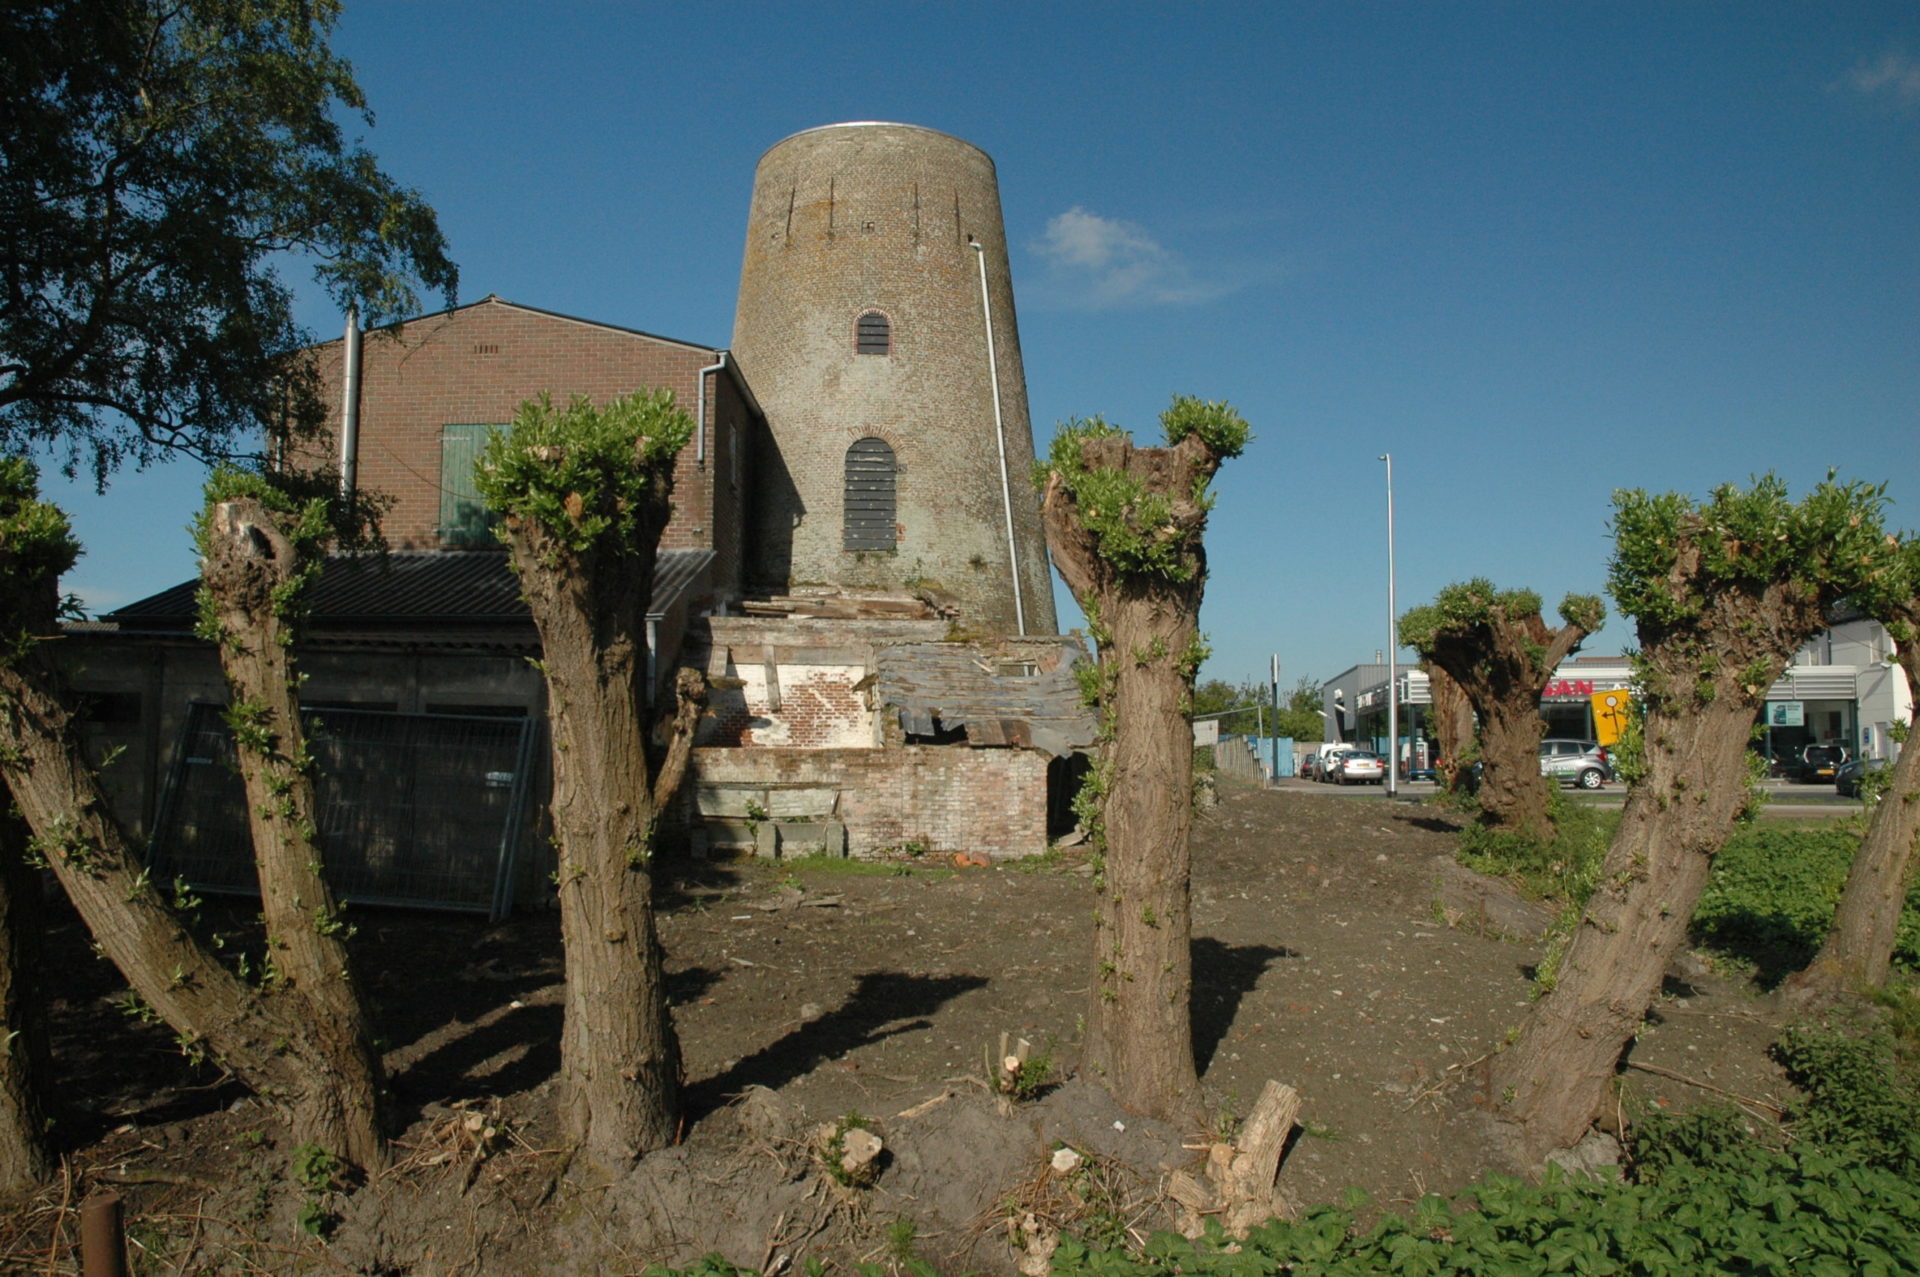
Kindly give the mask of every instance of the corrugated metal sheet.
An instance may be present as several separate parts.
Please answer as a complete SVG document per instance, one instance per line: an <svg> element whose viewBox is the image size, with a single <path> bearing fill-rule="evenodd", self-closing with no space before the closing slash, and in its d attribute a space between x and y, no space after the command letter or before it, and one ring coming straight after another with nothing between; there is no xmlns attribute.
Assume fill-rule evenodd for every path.
<svg viewBox="0 0 1920 1277"><path fill-rule="evenodd" d="M1858 697L1858 668L1854 666L1794 666L1768 690L1767 699L1779 701L1802 700L1852 700Z"/></svg>
<svg viewBox="0 0 1920 1277"><path fill-rule="evenodd" d="M525 625L531 620L505 552L395 552L382 557L329 559L311 594L311 626L316 630L352 627L404 628L439 623ZM196 612L197 580L191 580L109 613L103 619L126 629L191 629ZM662 550L657 559L650 615L661 615L700 578L715 556L711 549Z"/></svg>
<svg viewBox="0 0 1920 1277"><path fill-rule="evenodd" d="M1076 643L1064 642L1055 647L1013 643L1004 646L952 643L909 644L880 648L876 654L877 694L882 705L896 714L909 736L932 736L961 729L973 746L1037 748L1058 756L1092 746L1096 726L1093 716L1082 704L1072 665L1087 655Z"/></svg>

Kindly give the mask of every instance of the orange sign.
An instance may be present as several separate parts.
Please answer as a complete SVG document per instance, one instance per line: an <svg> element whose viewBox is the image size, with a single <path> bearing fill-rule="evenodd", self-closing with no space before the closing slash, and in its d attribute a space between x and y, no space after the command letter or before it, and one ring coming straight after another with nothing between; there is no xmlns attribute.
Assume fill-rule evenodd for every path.
<svg viewBox="0 0 1920 1277"><path fill-rule="evenodd" d="M1632 703L1631 695L1627 690L1622 689L1591 693L1591 700L1596 736L1599 744L1608 747L1617 743L1625 727Z"/></svg>

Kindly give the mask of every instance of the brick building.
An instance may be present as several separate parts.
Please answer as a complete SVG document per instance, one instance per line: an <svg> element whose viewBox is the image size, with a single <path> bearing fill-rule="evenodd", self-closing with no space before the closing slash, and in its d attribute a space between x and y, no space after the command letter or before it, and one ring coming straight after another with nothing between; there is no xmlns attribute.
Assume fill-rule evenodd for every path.
<svg viewBox="0 0 1920 1277"><path fill-rule="evenodd" d="M926 582L956 602L962 623L980 632L1049 634L1056 626L1038 499L1028 478L1034 453L996 172L987 154L959 138L905 124L860 123L806 130L771 147L757 165L743 260L733 343L766 408L774 446L760 481L761 533L754 542L755 579L897 589Z"/></svg>
<svg viewBox="0 0 1920 1277"><path fill-rule="evenodd" d="M675 464L673 519L662 536L662 550L711 550L711 600L722 606L740 599L746 536L748 453L765 436L766 422L736 362L725 351L524 306L490 296L479 302L404 323L368 336L360 343L357 436L352 464L358 486L393 501L382 517L383 532L395 551L500 551L485 510L473 488L472 463L489 430L511 421L520 403L546 392L560 399L579 393L600 402L642 388L668 388L680 406L696 416L696 437ZM314 348L325 402L340 413L346 338ZM303 459L310 464L345 463L337 423Z"/></svg>
<svg viewBox="0 0 1920 1277"><path fill-rule="evenodd" d="M695 846L740 845L746 824L783 839L867 855L899 844L1017 856L1041 851L1063 817L1074 752L1091 741L1070 674L1075 651L1057 638L1037 503L1026 477L1033 453L992 161L967 143L908 125L845 125L801 134L771 149L756 182L737 331L744 354L488 298L312 349L330 425L288 462L338 466L361 490L385 496L386 561L328 563L300 654L308 700L345 725L409 715L450 743L485 719L543 720L545 686L528 663L539 643L471 478L477 448L529 398L667 388L696 419L696 435L676 462L674 500L648 617L649 701L683 661L706 670L718 690L673 827ZM111 782L124 821L162 846L192 849L233 835L194 827L194 810L225 805L214 771L194 771L220 744L203 733L225 691L212 649L191 636L194 583L186 582L75 631L70 649L78 685L94 697L97 744L127 749ZM458 789L457 744L422 793L441 803L500 806L522 862L511 874L529 886L544 867L526 812L544 809L544 756L472 768ZM341 792L339 837L368 841L364 798ZM772 248L759 248L784 180L792 207ZM408 793L417 776L387 774L359 759L360 771Z"/></svg>

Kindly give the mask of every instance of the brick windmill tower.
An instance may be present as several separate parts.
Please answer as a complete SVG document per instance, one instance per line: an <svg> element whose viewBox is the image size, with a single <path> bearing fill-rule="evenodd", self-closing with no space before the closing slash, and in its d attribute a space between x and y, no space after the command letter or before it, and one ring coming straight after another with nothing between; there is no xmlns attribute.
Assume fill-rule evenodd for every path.
<svg viewBox="0 0 1920 1277"><path fill-rule="evenodd" d="M775 588L936 589L957 604L959 624L978 633L1051 634L1057 629L1044 536L1030 476L1033 446L995 165L980 148L935 130L894 123L846 123L805 130L772 146L757 165L732 346L766 413L775 452L758 467L758 521L747 573L758 584Z"/></svg>

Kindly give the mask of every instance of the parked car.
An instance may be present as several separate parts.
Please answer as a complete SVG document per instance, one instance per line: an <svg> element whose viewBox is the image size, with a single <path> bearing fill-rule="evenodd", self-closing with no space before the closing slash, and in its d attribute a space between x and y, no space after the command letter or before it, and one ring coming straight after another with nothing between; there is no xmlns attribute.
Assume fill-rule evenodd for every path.
<svg viewBox="0 0 1920 1277"><path fill-rule="evenodd" d="M1301 779L1315 780L1322 759L1318 753L1304 755L1299 759L1298 774Z"/></svg>
<svg viewBox="0 0 1920 1277"><path fill-rule="evenodd" d="M1361 783L1382 784L1385 776L1385 760L1378 754L1369 751L1352 750L1334 754L1329 763L1329 772L1332 779L1338 784Z"/></svg>
<svg viewBox="0 0 1920 1277"><path fill-rule="evenodd" d="M1563 783L1590 790L1599 788L1614 778L1610 756L1607 750L1596 742L1573 739L1549 739L1541 741L1539 748L1540 774L1557 778Z"/></svg>
<svg viewBox="0 0 1920 1277"><path fill-rule="evenodd" d="M1322 783L1338 783L1342 759L1346 754L1353 751L1353 747L1348 747L1322 753L1320 766L1316 779Z"/></svg>
<svg viewBox="0 0 1920 1277"><path fill-rule="evenodd" d="M1833 745L1807 745L1790 762L1786 775L1787 780L1799 783L1815 783L1837 780L1837 770L1850 760L1845 746Z"/></svg>
<svg viewBox="0 0 1920 1277"><path fill-rule="evenodd" d="M1866 773L1884 771L1890 764L1889 760L1881 758L1851 760L1838 767L1834 775L1835 790L1838 795L1844 797L1859 797L1863 778Z"/></svg>

